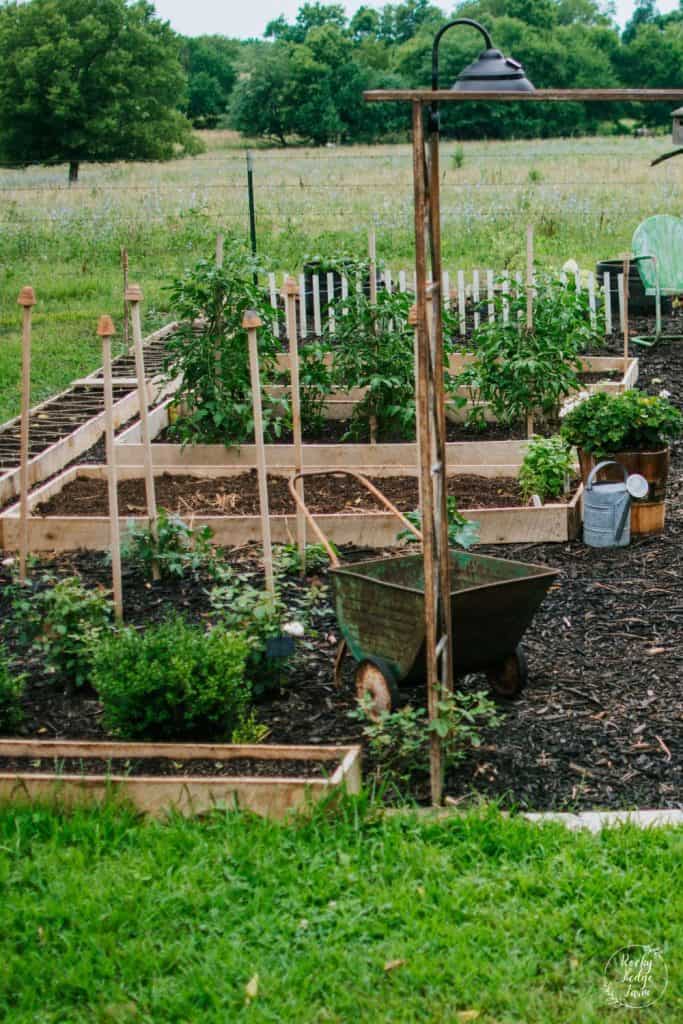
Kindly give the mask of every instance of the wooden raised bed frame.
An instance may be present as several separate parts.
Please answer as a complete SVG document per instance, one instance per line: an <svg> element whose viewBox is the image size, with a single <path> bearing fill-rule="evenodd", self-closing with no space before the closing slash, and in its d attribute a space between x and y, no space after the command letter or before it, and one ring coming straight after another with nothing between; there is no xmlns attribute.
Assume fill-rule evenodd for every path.
<svg viewBox="0 0 683 1024"><path fill-rule="evenodd" d="M105 424L104 407L101 412L84 423L72 432L29 460L28 467L30 488L34 486L61 470L70 462L89 449L103 435ZM139 413L137 382L131 378L113 378L113 385L130 384L131 391L114 405L114 422L116 429ZM18 465L0 473L0 506L12 501L19 494L19 470ZM76 386L86 386L92 388L103 388L103 380L97 376L98 370L88 377L74 382L69 389L46 400L31 410L31 416L39 415L44 406L66 395ZM158 401L176 390L177 384L173 382L164 383L157 377L147 381L148 402ZM145 346L165 338L176 329L176 323L170 323L144 339ZM17 417L2 426L19 422Z"/></svg>
<svg viewBox="0 0 683 1024"><path fill-rule="evenodd" d="M480 522L480 543L524 543L563 542L576 537L581 520L581 499L584 488L580 487L566 504L551 504L538 508L523 506L463 510L463 515ZM37 516L28 514L29 551L62 551L78 549L107 550L109 546L109 521L107 516ZM400 528L392 514L381 512L322 514L316 517L325 533L336 544L354 544L373 548L390 547L397 544L396 536ZM236 546L261 540L261 521L258 515L230 516L195 515L186 519L195 528L209 526L217 545ZM70 468L29 496L29 513L40 503L59 493L64 486L79 476L105 479L107 469L102 466L83 466ZM238 475L245 467L219 465L208 466L154 466L155 474L188 475L206 478ZM0 548L16 550L19 544L19 506L13 505L0 516ZM296 517L294 513L270 515L272 538L276 543L294 543L296 536ZM503 465L456 466L453 475L465 472L485 476L516 475L518 466ZM418 470L413 466L358 466L358 471L375 476L415 476ZM137 466L123 466L118 469L118 479L130 479L143 475ZM120 527L124 532L129 524L146 525L147 516L120 516ZM269 467L269 473L290 477L292 468L285 466ZM331 469L329 464L308 468Z"/></svg>
<svg viewBox="0 0 683 1024"><path fill-rule="evenodd" d="M291 812L305 809L335 792L359 793L361 786L361 751L359 746L300 746L193 744L172 743L168 744L24 740L0 740L0 757L41 759L92 758L98 759L167 757L176 760L206 759L225 761L248 757L266 761L285 760L291 761L336 762L337 766L329 778L262 776L205 777L193 776L51 775L34 772L0 772L0 799L58 800L68 805L97 803L114 794L129 800L141 812L157 817L172 811L188 816L204 813L220 805L251 812L270 818L281 819Z"/></svg>

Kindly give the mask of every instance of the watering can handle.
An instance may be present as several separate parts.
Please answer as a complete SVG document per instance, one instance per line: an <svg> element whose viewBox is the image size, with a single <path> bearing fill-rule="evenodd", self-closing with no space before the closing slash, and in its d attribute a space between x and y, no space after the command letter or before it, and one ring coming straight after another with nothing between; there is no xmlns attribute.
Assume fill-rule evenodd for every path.
<svg viewBox="0 0 683 1024"><path fill-rule="evenodd" d="M592 489L595 478L600 470L608 466L613 465L621 466L624 476L624 481L628 480L628 471L622 464L617 462L614 460L606 460L597 464L591 471L587 479L586 486L587 491Z"/></svg>
<svg viewBox="0 0 683 1024"><path fill-rule="evenodd" d="M306 518L318 539L324 547L334 568L340 567L340 562L329 541L316 522L312 514L296 489L297 480L308 477L335 476L351 476L357 480L394 515L398 518L407 529L411 531L418 540L422 542L422 535L385 495L380 492L364 475L348 470L334 469L336 470L321 470L303 471L292 475L288 481L289 490L297 505L304 513Z"/></svg>

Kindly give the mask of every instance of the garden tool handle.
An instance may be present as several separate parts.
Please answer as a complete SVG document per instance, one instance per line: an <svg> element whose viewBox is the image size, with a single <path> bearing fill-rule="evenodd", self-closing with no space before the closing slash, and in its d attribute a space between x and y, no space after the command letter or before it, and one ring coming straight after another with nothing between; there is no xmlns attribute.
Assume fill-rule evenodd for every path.
<svg viewBox="0 0 683 1024"><path fill-rule="evenodd" d="M600 470L611 465L616 465L621 467L624 475L624 481L628 480L628 471L624 465L614 460L604 460L596 465L589 473L586 483L586 489L591 491L595 478Z"/></svg>
<svg viewBox="0 0 683 1024"><path fill-rule="evenodd" d="M334 568L338 568L341 564L328 539L322 531L295 486L297 480L308 477L337 476L351 476L357 480L378 500L384 505L387 510L397 517L408 530L413 533L417 540L422 541L422 533L400 512L396 506L363 475L354 471L341 469L319 470L304 471L291 475L288 484L290 492L298 507L302 509L313 531L324 547Z"/></svg>

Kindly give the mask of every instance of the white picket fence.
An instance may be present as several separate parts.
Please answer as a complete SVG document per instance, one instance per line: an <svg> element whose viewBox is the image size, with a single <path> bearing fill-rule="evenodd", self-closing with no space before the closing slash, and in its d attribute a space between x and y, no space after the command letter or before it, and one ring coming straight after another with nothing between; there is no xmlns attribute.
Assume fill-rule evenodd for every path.
<svg viewBox="0 0 683 1024"><path fill-rule="evenodd" d="M491 268L483 271L444 271L442 291L445 308L457 311L460 335L467 336L468 328L476 329L483 318L493 321L496 315L494 298L497 290L502 296L501 313L504 324L509 322L509 306L506 297L525 287L523 271L495 273ZM312 275L313 312L311 317L305 297L306 292L304 275L298 275L300 299L298 324L300 337L321 336L324 317L329 318L330 332L334 333L334 310L321 301L321 275ZM594 273L577 271L575 276L576 290L588 292L591 326L596 327L598 308L604 306L604 331L609 336L613 329L611 301L604 302L604 297L611 294L612 278L607 271L599 283ZM394 271L387 269L382 272L382 283L388 291L415 292L415 272L404 270ZM269 273L268 284L271 307L275 310L281 308L280 291L286 277L291 276L283 273L280 285L275 274ZM623 274L618 274L619 328L624 331L624 318ZM328 273L325 280L327 295L334 295L334 274ZM349 284L346 277L342 275L341 288L342 298L349 295ZM284 332L284 328L274 317L273 329L277 337ZM560 278L566 283L568 279L563 271ZM359 279L356 287L362 287ZM486 308L481 307L485 300Z"/></svg>

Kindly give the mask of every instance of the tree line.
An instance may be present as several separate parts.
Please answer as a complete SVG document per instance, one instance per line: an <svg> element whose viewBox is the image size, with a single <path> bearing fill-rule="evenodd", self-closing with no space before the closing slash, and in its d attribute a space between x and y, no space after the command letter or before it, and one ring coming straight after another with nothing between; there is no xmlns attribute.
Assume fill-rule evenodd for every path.
<svg viewBox="0 0 683 1024"><path fill-rule="evenodd" d="M613 7L594 0L465 0L446 10L428 0L403 0L377 9L364 5L350 18L341 3L304 2L292 23L281 17L265 25L262 40L238 40L218 35L183 38L161 19L147 0L0 0L0 162L16 164L69 162L71 180L76 180L81 160L164 159L202 149L193 128L223 126L277 142L348 143L403 138L409 129L406 105L362 103L363 90L429 86L433 36L448 17L471 17L485 24L498 48L523 62L529 79L539 88L679 87L683 65L683 0L676 11L662 16L653 0L640 0L623 33L615 24ZM634 106L469 104L443 110L443 132L462 139L554 136L625 130L625 125L669 126L669 104ZM441 81L447 87L482 48L480 35L464 27L445 35L441 50Z"/></svg>

